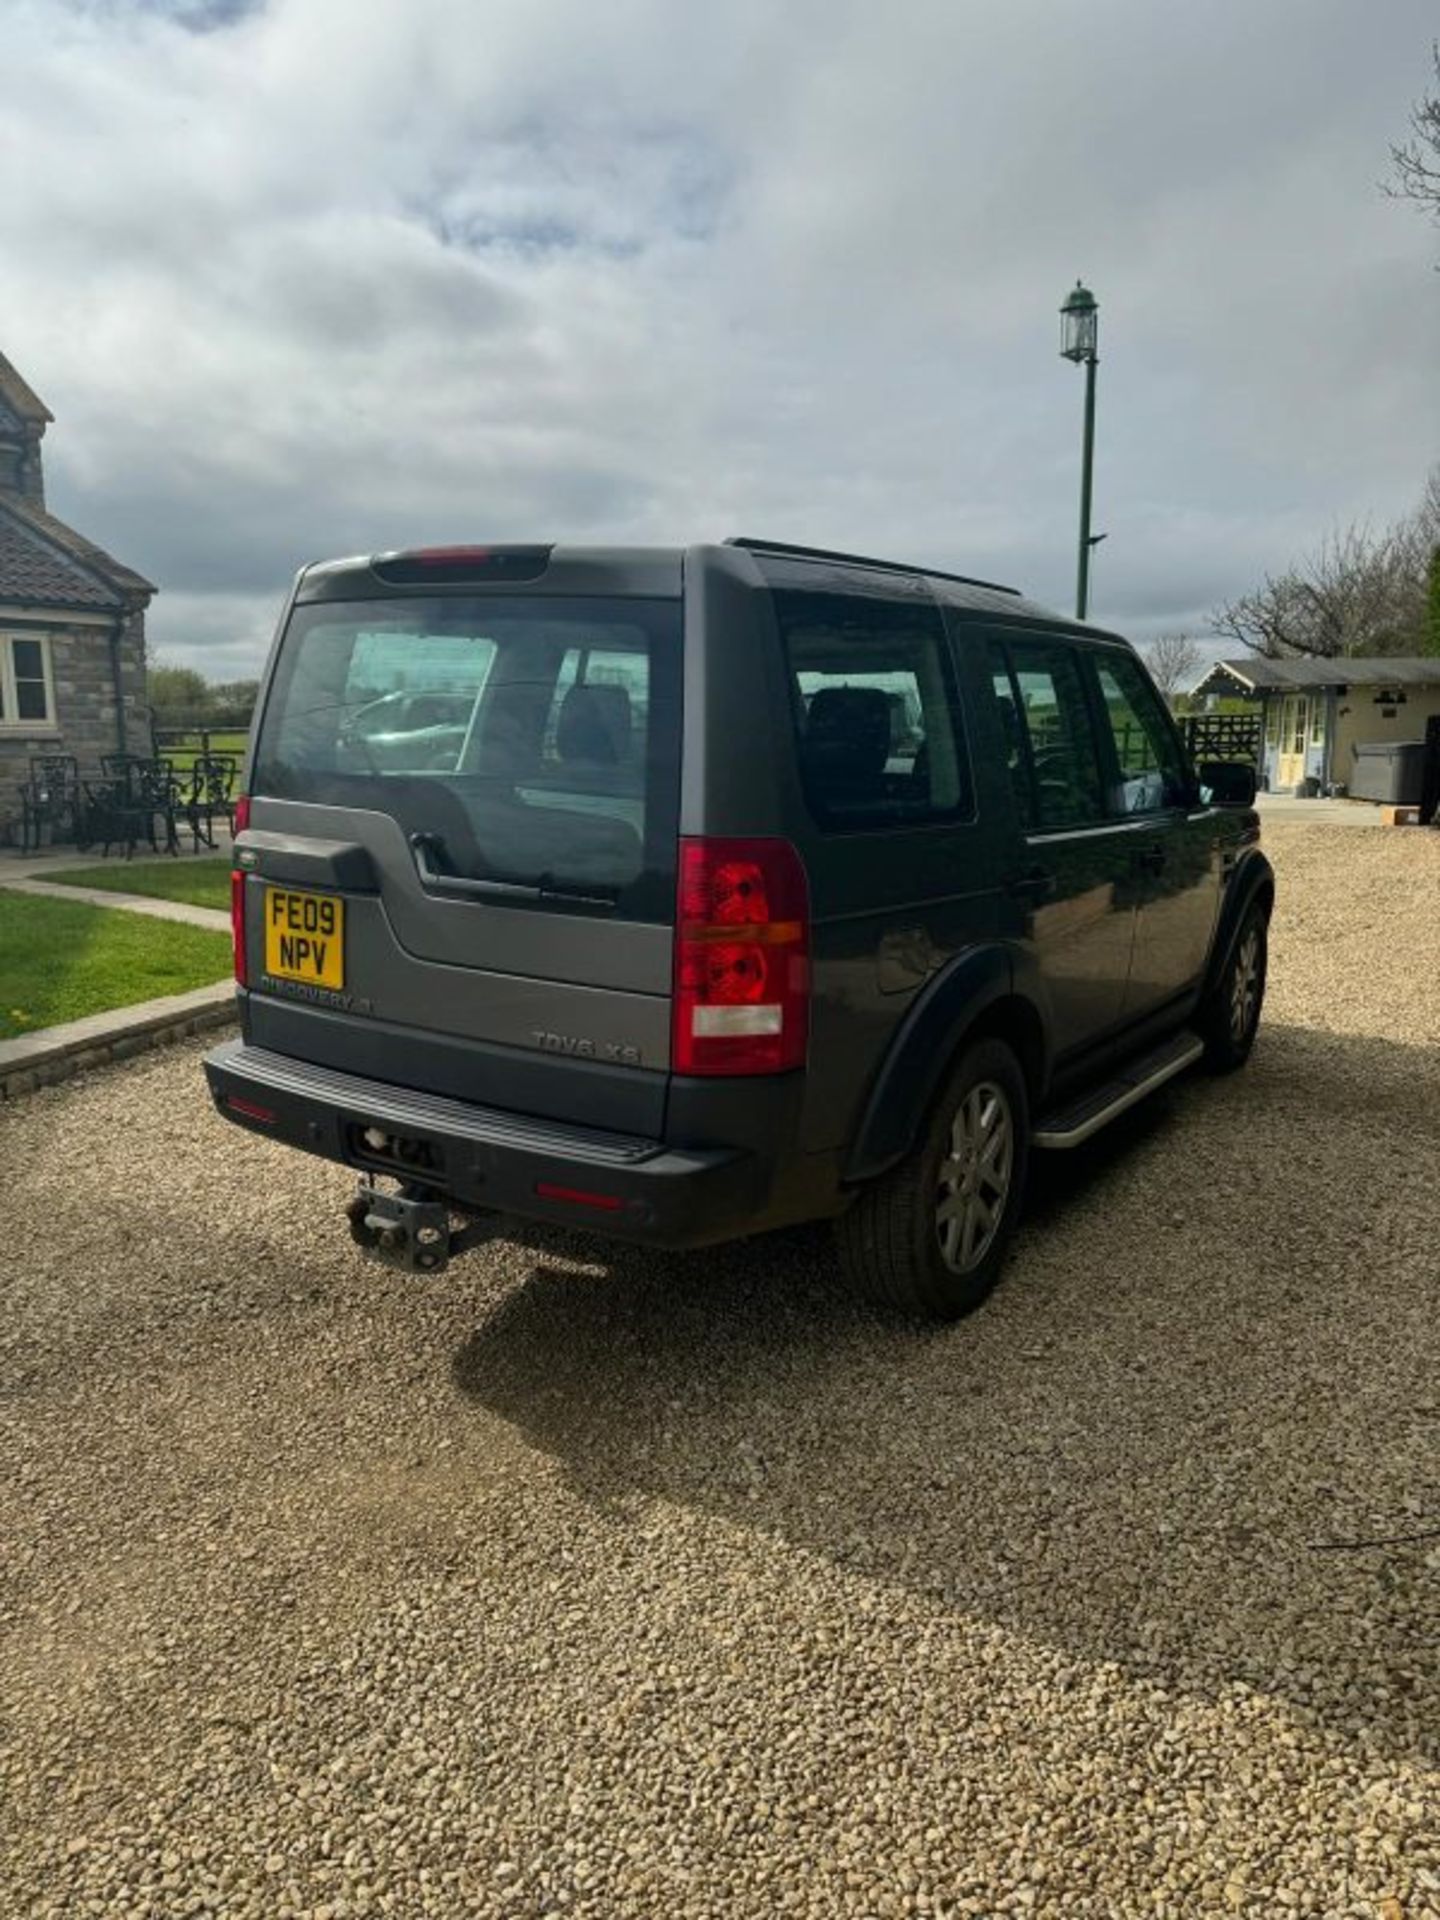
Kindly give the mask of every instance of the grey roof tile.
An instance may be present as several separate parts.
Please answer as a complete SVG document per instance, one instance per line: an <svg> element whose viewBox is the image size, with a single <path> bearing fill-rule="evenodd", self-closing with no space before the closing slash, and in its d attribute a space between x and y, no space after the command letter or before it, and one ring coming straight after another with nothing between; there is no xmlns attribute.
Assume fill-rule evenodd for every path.
<svg viewBox="0 0 1440 1920"><path fill-rule="evenodd" d="M155 592L151 584L34 503L11 495L0 496L0 600L77 608L117 609Z"/></svg>
<svg viewBox="0 0 1440 1920"><path fill-rule="evenodd" d="M1196 692L1206 689L1206 683L1223 674L1257 691L1282 691L1351 686L1440 686L1440 657L1414 657L1348 656L1322 659L1309 657L1277 660L1256 655L1216 662L1197 685Z"/></svg>

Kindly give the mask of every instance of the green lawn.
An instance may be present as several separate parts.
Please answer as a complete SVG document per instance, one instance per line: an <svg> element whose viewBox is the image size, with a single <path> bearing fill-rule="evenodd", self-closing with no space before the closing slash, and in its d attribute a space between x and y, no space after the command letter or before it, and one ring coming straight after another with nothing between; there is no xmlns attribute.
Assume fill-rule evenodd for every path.
<svg viewBox="0 0 1440 1920"><path fill-rule="evenodd" d="M143 895L225 911L229 911L229 856L206 856L195 858L180 856L153 860L113 861L45 875L47 882Z"/></svg>
<svg viewBox="0 0 1440 1920"><path fill-rule="evenodd" d="M202 745L198 732L173 745L161 745L158 756L171 761L177 774L188 774ZM209 749L212 754L227 754L235 757L237 764L237 776L248 745L248 734L243 731L221 732L212 732L209 738Z"/></svg>
<svg viewBox="0 0 1440 1920"><path fill-rule="evenodd" d="M91 1014L216 982L231 972L229 935L120 910L0 890L0 1038L10 1038Z"/></svg>

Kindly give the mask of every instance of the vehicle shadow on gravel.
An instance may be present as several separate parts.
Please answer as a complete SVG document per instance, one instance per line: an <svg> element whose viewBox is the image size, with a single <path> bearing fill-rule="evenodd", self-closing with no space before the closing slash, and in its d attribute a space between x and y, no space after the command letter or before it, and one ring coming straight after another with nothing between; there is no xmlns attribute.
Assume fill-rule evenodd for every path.
<svg viewBox="0 0 1440 1920"><path fill-rule="evenodd" d="M1190 1080L1073 1155L1042 1159L1005 1284L978 1314L950 1329L887 1322L842 1294L825 1232L808 1230L687 1257L546 1250L455 1355L457 1385L563 1463L580 1494L605 1507L654 1496L770 1536L951 1610L1209 1697L1239 1686L1282 1697L1301 1721L1387 1754L1440 1754L1433 1625L1435 1541L1410 1538L1440 1524L1433 1249L1440 1243L1436 1061L1425 1050L1272 1026L1248 1073L1228 1081ZM1408 1536L1381 1549L1349 1542Z"/></svg>

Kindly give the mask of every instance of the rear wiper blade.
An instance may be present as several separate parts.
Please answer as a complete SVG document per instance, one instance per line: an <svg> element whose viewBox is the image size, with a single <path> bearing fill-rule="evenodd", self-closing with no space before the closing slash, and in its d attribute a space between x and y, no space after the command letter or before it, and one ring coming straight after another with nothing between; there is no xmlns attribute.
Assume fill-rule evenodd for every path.
<svg viewBox="0 0 1440 1920"><path fill-rule="evenodd" d="M550 874L542 874L537 883L523 883L453 874L438 870L429 862L428 853L432 849L442 859L446 857L443 839L436 833L417 832L408 837L420 881L427 889L478 898L493 898L515 902L556 900L613 909L617 903L615 893L599 894L557 883Z"/></svg>
<svg viewBox="0 0 1440 1920"><path fill-rule="evenodd" d="M618 904L619 888L609 889L603 892L593 892L581 887L558 881L549 873L540 875L538 890L541 898L552 899L604 907L611 910Z"/></svg>

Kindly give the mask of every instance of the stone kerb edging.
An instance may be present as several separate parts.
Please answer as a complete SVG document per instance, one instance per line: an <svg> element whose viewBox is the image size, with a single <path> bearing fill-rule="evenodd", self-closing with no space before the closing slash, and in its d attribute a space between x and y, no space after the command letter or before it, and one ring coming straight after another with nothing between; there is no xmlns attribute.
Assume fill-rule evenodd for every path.
<svg viewBox="0 0 1440 1920"><path fill-rule="evenodd" d="M10 1099L55 1084L90 1068L130 1058L155 1047L232 1023L236 1019L235 982L227 979L210 986L117 1009L0 1042L0 1099Z"/></svg>

